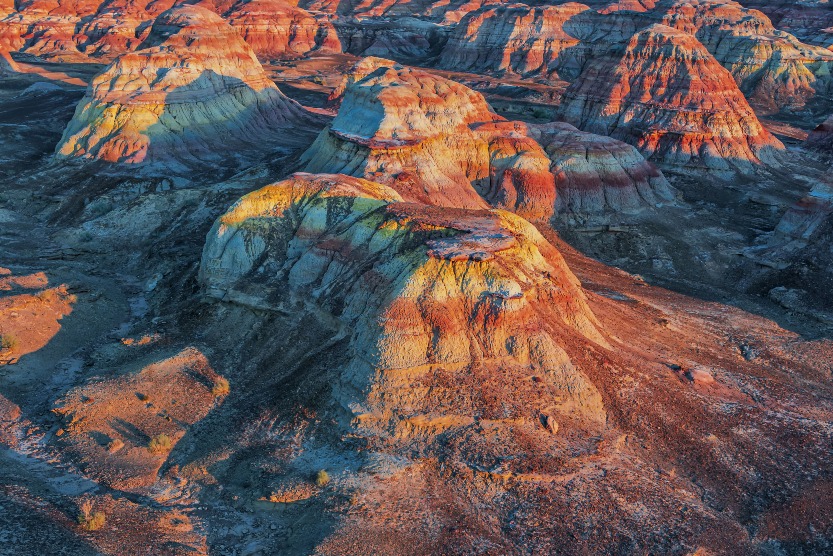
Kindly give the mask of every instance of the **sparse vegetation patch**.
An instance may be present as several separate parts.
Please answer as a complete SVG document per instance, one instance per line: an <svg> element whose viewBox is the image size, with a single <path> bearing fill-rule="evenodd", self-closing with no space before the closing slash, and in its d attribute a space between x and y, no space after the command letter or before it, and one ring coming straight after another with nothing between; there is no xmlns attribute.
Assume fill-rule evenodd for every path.
<svg viewBox="0 0 833 556"><path fill-rule="evenodd" d="M315 477L315 482L317 486L322 487L326 486L330 481L330 477L326 470L323 469L318 471Z"/></svg>
<svg viewBox="0 0 833 556"><path fill-rule="evenodd" d="M230 391L230 386L228 380L222 377L218 377L214 383L212 389L212 394L217 397L223 396L227 395Z"/></svg>
<svg viewBox="0 0 833 556"><path fill-rule="evenodd" d="M10 351L16 348L18 344L17 338L10 334L0 334L0 351Z"/></svg>
<svg viewBox="0 0 833 556"><path fill-rule="evenodd" d="M77 517L78 524L85 530L90 532L99 530L103 527L106 521L106 514L102 511L93 511L93 504L92 500L86 499L81 504L79 508L79 513Z"/></svg>
<svg viewBox="0 0 833 556"><path fill-rule="evenodd" d="M169 453L173 446L173 440L166 434L162 433L155 436L149 441L148 450L155 455L159 455Z"/></svg>

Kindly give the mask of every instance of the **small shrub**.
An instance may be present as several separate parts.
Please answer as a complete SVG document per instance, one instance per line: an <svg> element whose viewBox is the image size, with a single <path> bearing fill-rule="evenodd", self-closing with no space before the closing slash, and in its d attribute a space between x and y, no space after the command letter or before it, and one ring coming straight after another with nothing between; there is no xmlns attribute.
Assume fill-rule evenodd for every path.
<svg viewBox="0 0 833 556"><path fill-rule="evenodd" d="M147 402L149 399L149 395L144 393L138 393L137 396L139 400L143 402Z"/></svg>
<svg viewBox="0 0 833 556"><path fill-rule="evenodd" d="M77 521L82 528L87 531L96 531L102 528L106 521L106 514L102 511L93 511L93 504L91 500L87 499L82 502L79 509L79 513L77 517Z"/></svg>
<svg viewBox="0 0 833 556"><path fill-rule="evenodd" d="M216 397L227 395L230 391L230 386L228 380L222 377L218 377L214 383L212 389L212 394Z"/></svg>
<svg viewBox="0 0 833 556"><path fill-rule="evenodd" d="M0 334L0 351L11 350L15 349L18 344L17 338L10 334Z"/></svg>
<svg viewBox="0 0 833 556"><path fill-rule="evenodd" d="M318 471L315 478L315 482L317 486L322 487L326 486L330 481L329 474L323 469Z"/></svg>
<svg viewBox="0 0 833 556"><path fill-rule="evenodd" d="M109 453L114 453L120 450L124 447L124 442L119 439L113 439L107 444L107 449Z"/></svg>
<svg viewBox="0 0 833 556"><path fill-rule="evenodd" d="M156 455L169 453L173 446L173 440L167 435L163 433L153 437L149 442L148 449L151 453Z"/></svg>

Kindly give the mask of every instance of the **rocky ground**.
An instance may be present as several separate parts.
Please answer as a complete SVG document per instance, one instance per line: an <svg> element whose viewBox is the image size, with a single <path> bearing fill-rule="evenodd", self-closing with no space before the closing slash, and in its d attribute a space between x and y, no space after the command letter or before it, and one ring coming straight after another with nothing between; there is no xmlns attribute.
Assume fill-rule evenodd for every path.
<svg viewBox="0 0 833 556"><path fill-rule="evenodd" d="M693 127L673 135L658 158L631 134L614 139L554 121L577 89L589 99L589 77L566 63L544 80L531 74L539 45L507 64L479 65L475 16L487 22L497 8L425 4L418 20L390 18L405 4L394 1L378 14L361 7L239 5L178 8L141 32L155 44L117 59L114 48L132 50L113 32L50 40L36 33L13 45L13 65L0 81L0 331L0 554L825 554L833 551L833 364L828 157L817 108L767 111L728 69L712 71L729 100L701 119L690 106L708 101L708 89L692 100L670 93L655 110L634 111L641 88L652 89L634 68L660 66L662 76L698 75L723 60L680 30L639 24L610 69L632 95L598 94L593 103L618 103L630 126L662 126L684 113ZM79 129L85 143L106 137L115 152L134 151L135 123L176 105L161 143L180 150L189 167L166 166L169 152L146 149L147 161L71 155L65 129ZM773 164L750 154L741 172L722 172L729 151L703 147L719 171L664 156L729 129L718 141L748 140L750 129L780 150ZM231 55L214 59L187 35L207 20L229 34L220 18L254 29L248 46L233 34ZM550 13L547 18L561 51L594 42ZM284 20L246 23L272 13L290 14L296 32L270 46L261 39ZM250 145L235 167L199 155L226 148L219 136ZM218 75L197 84L158 61L166 56ZM267 102L236 95L230 74L272 91ZM58 18L62 10L23 6L10 19ZM247 118L268 104L268 121L295 121L283 131ZM147 5L127 23L152 22L159 6ZM518 20L544 18L546 10L513 7ZM445 28L463 19L476 46ZM102 8L78 6L75 14L104 20ZM438 59L446 40L462 64ZM126 63L143 55L153 67L140 71ZM116 114L103 131L96 110ZM364 60L337 50L391 57ZM357 19L320 16L350 9ZM186 93L173 102L164 96L181 86ZM488 60L505 46L489 40Z"/></svg>

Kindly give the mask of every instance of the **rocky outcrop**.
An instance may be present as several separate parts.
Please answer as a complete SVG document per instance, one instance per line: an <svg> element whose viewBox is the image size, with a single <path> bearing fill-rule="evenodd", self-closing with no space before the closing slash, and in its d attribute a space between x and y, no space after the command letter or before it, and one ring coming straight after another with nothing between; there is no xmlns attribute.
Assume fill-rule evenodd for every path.
<svg viewBox="0 0 833 556"><path fill-rule="evenodd" d="M633 36L623 54L589 65L576 82L566 90L559 114L563 119L585 131L611 136L634 145L649 159L680 168L703 168L721 172L750 172L759 164L778 165L778 152L783 151L783 145L763 128L731 76L693 36L663 25L653 25Z"/></svg>
<svg viewBox="0 0 833 556"><path fill-rule="evenodd" d="M505 211L444 208L401 202L398 194L386 186L347 176L299 174L245 196L217 221L206 239L199 275L210 296L230 302L281 312L304 306L348 341L349 361L340 372L333 394L358 428L396 436L413 433L413 429L453 429L471 424L472 412L488 411L472 397L456 396L454 406L437 405L441 389L420 388L431 369L442 368L462 378L476 368L500 367L505 381L519 373L539 374L554 413L599 423L605 419L601 397L589 379L574 367L562 345L567 337L607 345L579 284L558 253L529 222ZM432 411L442 407L443 421L432 422Z"/></svg>
<svg viewBox="0 0 833 556"><path fill-rule="evenodd" d="M742 5L759 10L766 14L779 29L789 32L805 42L812 44L828 47L833 43L833 12L830 8L828 0L739 0Z"/></svg>
<svg viewBox="0 0 833 556"><path fill-rule="evenodd" d="M140 0L108 0L103 3L92 17L84 18L74 39L78 49L85 55L96 59L111 60L124 53L137 49L147 37L154 19L173 5L173 0L154 1Z"/></svg>
<svg viewBox="0 0 833 556"><path fill-rule="evenodd" d="M529 125L529 134L538 141L550 157L557 190L556 213L573 215L582 218L615 213L627 213L673 203L675 199L674 191L660 170L644 159L634 147L618 140L580 131L568 124L562 123Z"/></svg>
<svg viewBox="0 0 833 556"><path fill-rule="evenodd" d="M363 0L303 0L298 4L303 8L315 12L323 12L343 16L369 20L376 18L383 19L420 18L444 24L453 24L459 22L466 14L492 2L491 0L378 0L370 2Z"/></svg>
<svg viewBox="0 0 833 556"><path fill-rule="evenodd" d="M109 60L139 47L145 39L155 18L176 4L195 4L223 16L251 45L262 60L303 56L313 50L325 52L340 51L340 44L332 24L325 18L318 20L306 11L285 0L265 0L216 2L209 0L194 2L177 2L173 0L105 0L101 2L68 2L59 0L21 3L18 10L9 14L1 23L0 43L14 50L18 50L52 60L70 62L89 62L89 58Z"/></svg>
<svg viewBox="0 0 833 556"><path fill-rule="evenodd" d="M226 15L226 20L249 44L260 60L284 59L302 56L312 51L325 52L341 52L341 46L331 23L325 19L319 21L308 12L284 0L253 0L236 4Z"/></svg>
<svg viewBox="0 0 833 556"><path fill-rule="evenodd" d="M485 208L490 205L510 209L530 218L544 218L552 213L555 194L552 176L548 170L549 161L539 145L494 114L481 95L457 83L429 73L375 59L360 63L355 72L349 72L345 82L341 109L332 124L322 132L302 158L307 172L342 173L379 181L395 189L406 200L436 205L469 208Z"/></svg>
<svg viewBox="0 0 833 556"><path fill-rule="evenodd" d="M677 0L661 10L662 23L694 35L733 76L746 97L757 106L775 112L784 108L800 109L817 95L828 95L833 85L830 75L833 62L833 53L826 49L801 43L796 37L776 29L763 13L745 8L733 1L691 0Z"/></svg>
<svg viewBox="0 0 833 556"><path fill-rule="evenodd" d="M577 53L580 40L576 37L579 24L573 20L590 9L584 4L568 3L558 6L532 7L522 4L490 6L471 13L464 17L449 39L440 59L440 67L456 71L487 72L505 76L560 78L562 71L577 73L582 63Z"/></svg>
<svg viewBox="0 0 833 556"><path fill-rule="evenodd" d="M248 45L216 14L197 6L183 6L165 12L155 22L142 50L121 56L94 79L55 151L59 158L91 158L111 162L135 164L165 161L168 168L186 167L221 158L232 164L286 146L298 146L312 120L300 106L286 98L268 78ZM301 129L287 135L286 130L295 126Z"/></svg>
<svg viewBox="0 0 833 556"><path fill-rule="evenodd" d="M19 68L16 62L12 58L9 52L0 50L0 76L10 75L19 72Z"/></svg>
<svg viewBox="0 0 833 556"><path fill-rule="evenodd" d="M833 153L833 116L831 116L811 132L808 136L804 144L808 148L828 153Z"/></svg>
<svg viewBox="0 0 833 556"><path fill-rule="evenodd" d="M744 254L757 263L758 283L764 287L770 299L793 313L799 314L827 324L833 324L833 298L829 294L833 286L833 184L821 181L815 184L810 191L787 210L772 233L760 244L745 250Z"/></svg>
<svg viewBox="0 0 833 556"><path fill-rule="evenodd" d="M370 56L393 57L406 60L411 59L421 60L437 54L447 38L450 26L442 25L435 22L404 16L395 18L364 19L360 18L341 18L336 20L337 32L345 52L359 56Z"/></svg>

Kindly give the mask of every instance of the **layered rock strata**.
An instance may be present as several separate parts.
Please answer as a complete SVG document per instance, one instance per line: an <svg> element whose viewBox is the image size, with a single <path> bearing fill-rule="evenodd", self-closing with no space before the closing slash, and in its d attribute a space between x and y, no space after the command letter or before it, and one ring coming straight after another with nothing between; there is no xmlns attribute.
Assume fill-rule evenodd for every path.
<svg viewBox="0 0 833 556"><path fill-rule="evenodd" d="M547 156L536 143L493 113L481 95L457 83L429 73L375 59L360 63L360 67L346 77L341 107L333 123L323 131L302 158L308 172L342 173L379 181L397 190L405 200L437 205L470 208L502 207L531 218L545 218L552 214L555 200L555 190Z"/></svg>
<svg viewBox="0 0 833 556"><path fill-rule="evenodd" d="M614 137L634 145L648 158L676 167L705 168L722 172L751 171L760 164L776 165L783 145L763 128L731 76L693 36L666 26L655 24L633 36L623 54L588 66L576 82L567 89L559 113L563 119L585 131Z"/></svg>
<svg viewBox="0 0 833 556"><path fill-rule="evenodd" d="M283 0L253 0L236 4L226 15L226 20L242 36L255 52L259 59L264 60L293 58L305 55L312 51L323 52L341 52L341 46L332 24L325 19L319 21L308 12Z"/></svg>
<svg viewBox="0 0 833 556"><path fill-rule="evenodd" d="M561 72L577 73L583 62L580 57L579 39L578 16L590 9L584 4L568 3L557 6L532 7L522 4L488 6L464 17L453 33L443 51L440 64L442 68L457 71L487 72L502 75L516 75L522 77L544 77L554 79L561 78Z"/></svg>
<svg viewBox="0 0 833 556"><path fill-rule="evenodd" d="M557 192L555 213L587 216L637 211L641 209L675 203L675 193L668 181L659 169L648 161L632 146L614 139L580 131L566 122L540 125L528 125L529 134L539 142L552 161L551 170L555 177Z"/></svg>
<svg viewBox="0 0 833 556"><path fill-rule="evenodd" d="M217 221L206 239L199 276L212 297L283 313L300 302L348 339L350 358L332 392L359 428L397 436L415 428L459 428L472 424L460 411L484 411L459 398L452 407L445 407L436 392L420 388L425 372L435 368L463 374L499 364L506 379L518 373L538 373L557 402L550 411L599 424L605 418L601 397L587 377L573 366L561 343L567 338L607 345L579 284L558 253L527 221L505 211L444 208L402 202L399 194L384 185L346 176L299 174L245 196ZM444 422L432 422L432 412L444 407Z"/></svg>
<svg viewBox="0 0 833 556"><path fill-rule="evenodd" d="M829 94L832 86L830 75L833 62L833 53L824 48L804 44L788 33L777 30L763 13L745 8L733 1L677 0L662 9L662 23L694 35L732 75L748 99L759 107L774 111L785 108L800 109L816 96Z"/></svg>
<svg viewBox="0 0 833 556"><path fill-rule="evenodd" d="M286 134L288 128L314 129L314 120L296 103L286 98L267 77L250 47L216 14L198 6L182 6L165 12L155 22L142 50L121 56L94 79L55 151L59 158L90 158L111 162L135 164L165 161L169 166L197 164L220 157L240 160L285 146L295 146L305 137L303 133Z"/></svg>

